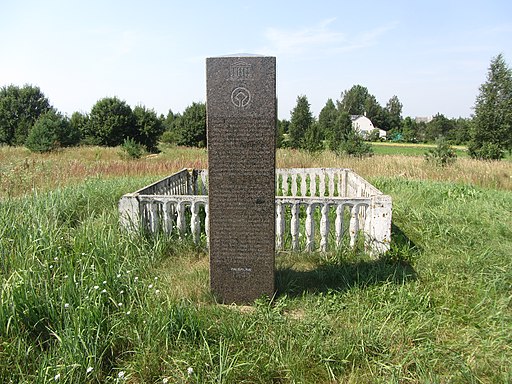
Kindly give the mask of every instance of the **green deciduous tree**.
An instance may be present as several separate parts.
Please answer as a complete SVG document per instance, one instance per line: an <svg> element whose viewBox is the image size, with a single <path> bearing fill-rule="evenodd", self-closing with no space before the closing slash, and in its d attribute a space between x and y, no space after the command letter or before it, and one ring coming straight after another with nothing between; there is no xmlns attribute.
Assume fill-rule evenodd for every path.
<svg viewBox="0 0 512 384"><path fill-rule="evenodd" d="M92 108L89 117L88 132L85 140L90 144L109 146L117 146L122 144L126 138L134 138L137 134L134 117L131 107L124 101L122 101L116 97L107 97L98 101Z"/></svg>
<svg viewBox="0 0 512 384"><path fill-rule="evenodd" d="M71 116L69 123L73 130L79 132L80 136L80 142L84 144L90 144L85 141L86 137L90 136L89 129L89 119L88 115L80 112L74 112Z"/></svg>
<svg viewBox="0 0 512 384"><path fill-rule="evenodd" d="M343 91L340 99L338 102L338 109L351 115L363 115L366 111L366 106L367 100L370 95L367 88L363 86L359 85L355 85L348 90Z"/></svg>
<svg viewBox="0 0 512 384"><path fill-rule="evenodd" d="M311 127L314 121L314 119L310 109L310 105L306 96L302 95L297 97L297 103L295 107L291 112L291 117L289 129L289 142L291 148L303 148L306 133Z"/></svg>
<svg viewBox="0 0 512 384"><path fill-rule="evenodd" d="M418 125L415 120L410 117L406 117L402 122L400 131L393 129L391 135L392 137L396 137L396 135L400 135L400 141L411 142L417 142L417 137Z"/></svg>
<svg viewBox="0 0 512 384"><path fill-rule="evenodd" d="M353 87L341 93L341 98L338 102L338 111L347 113L350 115L364 115L371 120L375 127L386 130L389 130L388 113L386 109L381 107L374 95L370 94L366 87L359 85L354 85Z"/></svg>
<svg viewBox="0 0 512 384"><path fill-rule="evenodd" d="M475 158L492 159L502 158L504 150L512 151L512 71L507 65L502 54L500 54L491 60L486 82L481 85L479 94L476 99L475 106L474 123L470 143L468 147L470 155Z"/></svg>
<svg viewBox="0 0 512 384"><path fill-rule="evenodd" d="M177 141L176 144L186 146L204 147L207 145L206 128L206 105L203 103L197 103L195 102L188 106L183 113L183 115L176 119L175 123L176 137Z"/></svg>
<svg viewBox="0 0 512 384"><path fill-rule="evenodd" d="M71 126L67 118L53 111L49 111L38 118L30 131L26 140L26 145L32 152L48 152L56 149L60 147L65 147L78 144L80 138L80 134L78 130Z"/></svg>
<svg viewBox="0 0 512 384"><path fill-rule="evenodd" d="M455 121L447 118L442 114L438 113L433 117L431 121L426 124L425 140L431 142L435 142L440 136L446 139L449 138L455 128Z"/></svg>
<svg viewBox="0 0 512 384"><path fill-rule="evenodd" d="M164 130L164 126L162 122L158 117L155 111L151 109L147 109L143 106L136 106L133 110L133 112L136 134L134 138L136 142L142 145L150 152L156 152L158 141Z"/></svg>
<svg viewBox="0 0 512 384"><path fill-rule="evenodd" d="M10 85L0 88L0 144L15 145L24 145L30 130L37 119L43 114L53 109L48 100L38 87L30 85L25 85L21 88L14 85Z"/></svg>
<svg viewBox="0 0 512 384"><path fill-rule="evenodd" d="M448 138L451 143L457 145L462 145L468 143L470 136L471 129L472 125L472 120L470 119L460 117L454 120L454 127L452 131L449 135Z"/></svg>

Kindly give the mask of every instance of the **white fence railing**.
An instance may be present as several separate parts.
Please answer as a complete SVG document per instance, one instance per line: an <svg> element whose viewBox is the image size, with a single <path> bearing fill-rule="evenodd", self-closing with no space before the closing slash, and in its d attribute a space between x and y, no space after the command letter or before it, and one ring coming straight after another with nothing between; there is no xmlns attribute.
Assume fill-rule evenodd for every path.
<svg viewBox="0 0 512 384"><path fill-rule="evenodd" d="M338 249L344 246L353 247L363 238L365 247L372 255L382 254L389 249L391 237L392 202L390 196L384 195L376 188L350 169L316 168L276 169L276 250L307 251ZM181 171L135 192L123 196L119 203L121 226L130 229L143 229L152 232L162 231L168 234L176 233L180 236L191 236L195 243L200 242L203 234L207 245L209 240L208 215L208 170L185 170Z"/></svg>

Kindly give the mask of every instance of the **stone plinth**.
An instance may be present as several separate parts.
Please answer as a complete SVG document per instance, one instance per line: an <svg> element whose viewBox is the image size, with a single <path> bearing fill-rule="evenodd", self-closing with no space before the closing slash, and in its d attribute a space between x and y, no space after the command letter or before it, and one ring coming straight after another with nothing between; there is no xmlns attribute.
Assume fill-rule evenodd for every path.
<svg viewBox="0 0 512 384"><path fill-rule="evenodd" d="M263 295L273 296L274 292L275 228L275 136L276 114L276 61L274 57L249 56L209 57L206 62L207 72L207 126L209 181L210 280L211 288L219 301L226 303L248 303Z"/></svg>

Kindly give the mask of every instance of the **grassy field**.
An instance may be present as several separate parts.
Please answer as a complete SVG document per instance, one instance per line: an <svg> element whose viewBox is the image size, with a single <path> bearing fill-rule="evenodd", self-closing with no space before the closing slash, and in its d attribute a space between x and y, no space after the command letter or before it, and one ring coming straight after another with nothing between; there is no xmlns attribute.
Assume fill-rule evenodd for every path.
<svg viewBox="0 0 512 384"><path fill-rule="evenodd" d="M372 147L376 155L393 155L416 156L423 156L430 148L434 148L437 146L434 144L417 144L403 143L381 142L372 142ZM464 158L468 157L467 151L466 147L460 146L452 146L458 158Z"/></svg>
<svg viewBox="0 0 512 384"><path fill-rule="evenodd" d="M392 155L361 159L340 159L328 153L315 157L296 151L278 151L279 167L351 167L393 198L393 247L387 256L374 260L359 251L277 255L276 278L278 293L273 300L263 298L250 307L218 306L208 290L208 257L204 246L161 236L127 235L118 229L117 201L121 195L184 167L207 167L206 151L167 147L162 154L135 161L121 160L117 149L80 148L47 155L35 155L18 148L0 148L0 285L0 382L25 383L418 383L500 383L512 382L512 167L510 162L479 162L462 158L446 169L430 166L421 157Z"/></svg>

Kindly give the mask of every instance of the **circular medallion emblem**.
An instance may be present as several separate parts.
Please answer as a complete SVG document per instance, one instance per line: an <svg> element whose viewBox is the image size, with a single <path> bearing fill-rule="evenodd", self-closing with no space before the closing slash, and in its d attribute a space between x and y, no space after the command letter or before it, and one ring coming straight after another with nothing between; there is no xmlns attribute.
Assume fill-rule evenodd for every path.
<svg viewBox="0 0 512 384"><path fill-rule="evenodd" d="M245 88L243 87L236 87L232 92L231 96L231 100L234 106L240 108L242 108L247 107L251 100L251 95L249 91Z"/></svg>

